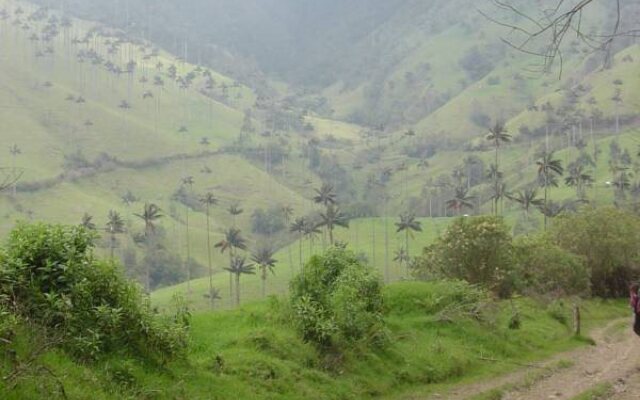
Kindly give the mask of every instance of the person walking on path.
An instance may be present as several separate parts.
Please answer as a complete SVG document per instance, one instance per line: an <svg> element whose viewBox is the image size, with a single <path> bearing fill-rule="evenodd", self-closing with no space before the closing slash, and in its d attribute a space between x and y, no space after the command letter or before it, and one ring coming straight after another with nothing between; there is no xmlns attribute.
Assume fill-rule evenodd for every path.
<svg viewBox="0 0 640 400"><path fill-rule="evenodd" d="M634 315L633 331L640 337L640 318L639 314L640 310L640 303L639 298L638 291L640 287L636 282L630 286L630 307L632 308Z"/></svg>

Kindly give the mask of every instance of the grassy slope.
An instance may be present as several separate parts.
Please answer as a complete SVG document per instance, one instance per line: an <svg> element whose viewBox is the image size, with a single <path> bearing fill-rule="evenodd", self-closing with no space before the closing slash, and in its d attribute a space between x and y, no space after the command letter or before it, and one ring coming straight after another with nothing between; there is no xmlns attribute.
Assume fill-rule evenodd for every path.
<svg viewBox="0 0 640 400"><path fill-rule="evenodd" d="M513 368L509 363L487 363L477 357L525 362L580 345L585 341L572 338L569 328L551 317L540 304L527 300L516 300L516 305L521 312L523 324L520 330L507 330L510 308L503 304L494 324L488 325L463 318L454 318L454 323L438 321L437 312L457 293L447 283L398 283L385 288L390 343L386 349L369 351L359 355L347 353L341 362L320 357L310 345L302 343L290 326L278 317L278 307L270 306L265 302L244 306L241 310L195 314L193 322L193 342L187 359L159 368L116 355L96 364L77 364L60 352L49 352L35 361L34 366L44 364L62 380L70 399L82 398L90 391L95 399L135 397L209 399L241 398L262 399L296 399L300 398L353 399L387 396L400 397L405 392L442 390L446 385L483 378ZM37 398L45 392L54 399L58 389L50 376L37 374L20 379L14 391L8 392L0 381L0 391L6 399L22 399ZM622 303L591 301L583 305L586 327L600 326L607 320L626 315L626 309ZM24 356L28 350L28 335L24 335L18 356Z"/></svg>
<svg viewBox="0 0 640 400"><path fill-rule="evenodd" d="M104 44L106 37L96 39L98 44L82 45L70 44L72 38L83 37L95 24L75 19L69 32L56 38L51 44L54 54L42 58L35 55L46 45L28 40L29 35L42 27L42 23L31 23L29 32L13 26L9 20L1 23L0 44L9 51L0 57L0 115L2 119L2 141L7 147L15 142L23 152L15 158L15 166L25 171L21 181L27 183L52 178L62 173L63 156L81 150L89 160L104 152L124 161L140 161L183 153L195 154L205 150L199 143L201 137L208 137L211 143L206 149L212 152L235 138L242 122L242 110L252 105L256 98L247 87L229 88L230 100L226 104L197 93L205 78L197 77L193 88L185 91L178 88L165 73L169 65L176 62L179 76L196 68L176 61L168 54L160 51L158 56L143 60L150 50L129 44L122 45L118 53L109 55ZM230 219L224 210L232 201L241 200L246 212L237 222L245 229L253 209L287 202L298 210L303 209L303 200L298 194L244 159L233 156L212 156L186 161L179 160L145 168L118 168L89 177L61 183L50 189L21 193L14 198L0 197L0 232L6 233L17 219L41 219L66 223L77 223L84 212L94 215L96 224L101 228L110 209L120 210L134 232L142 229L132 214L142 208L141 202L126 208L119 198L128 189L143 201L156 201L167 214L175 214L176 218L165 218L161 223L169 234L179 232L172 240L176 252L184 254L184 207L172 201L170 197L184 175L195 176L194 193L212 190L222 201L212 212L213 240L218 239L222 230L230 224ZM95 50L118 65L132 58L139 64L130 78L125 74L118 77L87 61L79 63L74 56L80 49ZM201 263L206 263L204 213L191 215L194 258ZM165 80L164 89L138 82L143 75L151 82L157 74ZM217 84L233 85L232 79L212 72ZM12 12L17 6L12 0L1 0L0 6ZM86 99L84 104L64 100L69 95ZM117 107L122 100L127 100L133 108L125 111ZM154 99L143 100L141 95L147 90L153 91ZM340 124L317 119L317 123L329 127ZM10 166L13 160L3 155L3 167ZM188 128L187 134L178 134L180 125ZM204 165L212 170L211 174L200 173ZM27 15L33 11L28 5L21 4ZM164 64L163 70L156 70L158 61ZM85 127L85 120L92 120L93 126ZM52 82L51 88L44 87L44 82ZM214 260L220 264L217 253Z"/></svg>
<svg viewBox="0 0 640 400"><path fill-rule="evenodd" d="M53 42L55 54L44 58L35 57L35 52L43 46L28 40L28 34L5 23L0 40L16 57L0 57L0 83L5 90L0 91L1 103L11 105L0 109L3 116L3 138L22 147L24 153L15 159L17 166L26 168L25 181L50 177L61 172L62 156L80 148L91 158L104 151L124 160L138 160L170 154L202 151L199 140L204 135L211 139L210 150L215 150L235 137L242 119L242 110L253 103L254 95L245 87L230 89L231 99L228 104L212 101L195 90L181 91L168 78L165 71L155 71L155 63L160 60L166 67L175 62L181 75L196 68L177 61L162 51L150 61L142 59L144 52L136 46L123 45L118 54L108 55L103 44L93 47L120 64L131 58L139 62L130 89L127 74L117 78L99 68L75 62L70 38L82 36L93 24L74 19L73 29ZM132 214L142 207L140 203L126 208L118 199L128 188L142 199L158 202L171 217L161 223L169 234L175 253L184 254L185 208L169 199L184 175L195 175L195 193L211 190L221 197L221 205L213 210L213 241L218 240L221 231L233 222L223 209L234 200L242 200L245 213L236 221L246 232L252 209L284 203L292 204L297 216L314 208L306 199L320 182L307 170L305 161L295 156L300 152L294 139L291 157L285 169L276 169L278 176L265 174L260 163L252 164L233 156L213 156L196 160L171 162L159 168L129 169L122 168L90 178L64 183L50 190L21 194L14 200L1 198L0 232L6 232L16 219L36 218L76 224L83 212L91 212L101 227L108 209L118 209L127 218L132 231L139 231L141 226ZM526 60L517 58L506 64L501 62L489 76L499 76L502 83L490 87L484 79L463 90L435 114L449 125L445 130L461 133L471 130L466 113L480 101L488 106L502 107L497 99L515 99L506 115L517 113L533 97L540 103L557 94L544 95L556 86L543 87L540 80L526 80L521 91L514 87L513 74L525 67ZM430 40L415 32L404 32L413 49L390 80L396 81L426 60L430 60L434 77L443 75L460 55L441 51L449 44L461 52L474 43L454 47L468 37L461 27L452 27ZM427 179L449 173L468 153L442 152L429 161L431 165L425 172L409 160L407 173L394 173L388 190L396 196L390 201L389 214L394 216L407 207L406 197L419 195ZM607 104L609 82L615 77L624 80L622 112L632 111L638 94L629 89L637 78L632 72L640 59L636 45L618 54L613 69L588 75L584 80L600 103ZM357 220L349 231L338 230L337 236L365 255L381 271L385 270L384 220ZM309 116L306 120L313 124L319 137L331 136L353 142L342 149L325 151L337 156L344 165L350 165L355 151L363 149L358 126ZM534 168L529 164L533 150L526 144L513 144L503 149L501 157L511 188L534 179ZM297 264L298 246L295 242L278 252L278 273L269 283L271 292L281 292L286 288L292 264ZM193 257L202 264L206 263L204 217L202 213L191 214ZM393 253L403 242L394 232L393 221L388 221L389 243L388 279L393 280L404 276L402 269L393 263ZM598 145L604 150L596 172L599 185L607 175L608 139L601 139ZM145 75L151 78L157 74L164 76L164 90L138 83L138 78ZM257 298L259 291L259 278L248 277L244 286L247 299ZM392 146L383 156L383 164L396 165L407 160ZM536 126L526 110L509 122L513 133L520 122ZM201 305L206 279L194 282L193 302ZM425 232L415 243L427 244L437 230L425 220ZM142 100L143 91L150 88L160 100L159 114L155 112L154 100ZM600 201L611 201L611 191L597 186L593 194ZM561 188L550 191L553 199L571 198L572 189ZM437 83L452 90L460 78L449 74ZM623 134L624 146L633 149L636 129ZM215 272L221 272L227 258L214 251ZM166 304L174 288L169 288L157 294L158 304ZM226 300L226 274L218 274L216 283ZM69 94L87 99L83 105L63 101ZM369 173L379 168L377 164L365 167L358 177L364 181ZM132 109L124 112L116 106L124 99L131 101ZM213 72L215 80L232 86L232 80ZM489 164L493 152L476 153ZM557 155L568 161L572 150L563 150ZM182 124L190 129L185 136L176 132ZM204 164L214 172L209 175L199 173ZM512 222L518 213L506 204ZM621 62L625 55L633 55L634 62ZM10 9L16 5L11 0L1 0ZM89 118L95 125L87 128L82 124ZM54 84L46 90L41 84L48 80ZM482 36L489 37L494 33L488 27ZM436 133L441 129L434 125L427 132ZM202 84L202 78L197 78L195 88ZM306 242L302 249L308 255Z"/></svg>
<svg viewBox="0 0 640 400"><path fill-rule="evenodd" d="M350 221L350 229L336 228L335 239L349 243L349 247L356 252L363 255L384 277L385 273L385 220L381 218L367 218ZM292 276L299 271L300 248L298 240L277 252L274 259L278 260L275 271L275 275L269 275L267 279L267 294L284 294L288 288L288 283ZM395 233L395 218L389 218L386 222L389 246L387 270L386 275L389 281L395 281L406 277L405 267L393 261L395 250L404 245L404 235ZM416 255L424 245L431 242L439 235L449 222L447 218L435 219L421 218L423 231L415 234L409 245L412 256ZM153 304L163 309L168 308L175 293L186 294L186 283L156 290L152 295ZM242 276L241 285L241 294L244 301L259 299L261 295L261 280L259 275ZM208 305L208 300L202 296L208 292L208 278L203 278L192 281L191 286L193 293L191 299L194 309L205 309ZM306 260L313 254L317 254L322 251L323 246L323 239L319 236L312 245L308 240L303 241L302 250L302 259ZM228 274L224 273L215 276L214 285L222 290L222 299L219 306L228 306L229 302L228 291ZM216 266L217 271L221 270L220 266ZM225 261L222 266L227 266ZM328 238L324 243L327 245Z"/></svg>
<svg viewBox="0 0 640 400"><path fill-rule="evenodd" d="M396 210L404 210L402 200L396 198L397 205L389 207L390 218L375 218L357 219L351 221L349 229L336 228L336 239L349 243L350 248L366 257L390 282L406 276L404 268L393 261L395 251L404 245L404 235L395 233ZM609 167L609 144L614 140L618 140L621 148L632 152L637 149L640 130L633 128L622 133L619 138L599 135L595 142L602 151L598 158L597 167L591 171L596 183L587 192L587 197L597 204L612 203L614 196L614 190L604 182L612 179ZM528 143L516 143L503 147L500 154L501 163L506 171L520 171L506 176L510 191L516 190L536 180L536 168L533 163L536 147L530 147ZM278 261L275 275L267 278L268 293L282 293L286 290L291 274L299 267L299 242L294 242L279 251L275 257ZM428 176L436 176L440 174L449 174L452 168L460 162L465 153L461 152L455 156L450 153L438 155L427 172L419 170L417 166L410 166L406 185L408 193L419 193ZM446 227L451 218L421 218L423 232L417 233L410 243L411 254L416 255L426 245L433 241ZM259 298L261 291L259 276L247 276L242 278L242 295L248 300ZM185 284L161 289L153 294L154 303L161 307L166 307L175 292L184 293L186 289ZM202 296L208 289L208 280L204 278L192 282L193 298L193 306L198 309L206 307L206 301ZM575 198L575 189L562 185L549 190L549 199L558 202ZM517 205L505 200L504 211L508 224L515 226L522 214ZM556 156L566 165L577 157L579 151L574 148L566 148L557 152ZM215 285L223 289L223 300L221 304L228 304L226 274L216 276ZM390 192L397 190L403 192L405 184L401 175L395 174L390 184ZM532 224L542 227L542 215L535 211L531 213ZM488 164L493 160L493 151L488 151L483 153L476 153ZM309 241L304 241L302 248L303 260L310 256ZM323 238L317 238L313 247L313 252L321 251ZM385 225L388 233L389 252L385 257ZM490 204L484 200L481 208L482 212L490 213ZM590 142L585 150L592 153L594 145ZM310 206L302 204L303 209ZM223 265L227 262L222 258Z"/></svg>

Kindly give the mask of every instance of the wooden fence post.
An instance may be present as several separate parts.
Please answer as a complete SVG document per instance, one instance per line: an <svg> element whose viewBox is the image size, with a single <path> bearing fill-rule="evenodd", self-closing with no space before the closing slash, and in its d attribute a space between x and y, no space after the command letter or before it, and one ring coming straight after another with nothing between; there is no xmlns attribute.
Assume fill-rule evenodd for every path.
<svg viewBox="0 0 640 400"><path fill-rule="evenodd" d="M578 304L574 305L574 335L579 336L581 332L581 323L580 308Z"/></svg>

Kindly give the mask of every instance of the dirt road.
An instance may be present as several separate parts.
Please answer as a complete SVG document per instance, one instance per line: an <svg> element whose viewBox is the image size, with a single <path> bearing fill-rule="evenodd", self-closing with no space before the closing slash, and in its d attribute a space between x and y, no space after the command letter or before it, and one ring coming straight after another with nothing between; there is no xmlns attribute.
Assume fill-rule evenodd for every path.
<svg viewBox="0 0 640 400"><path fill-rule="evenodd" d="M506 400L568 400L600 384L607 383L612 386L612 393L606 397L613 400L640 400L640 338L633 333L629 325L630 321L617 320L590 334L596 344L557 355L553 358L530 367L522 368L511 374L475 384L457 387L449 392L431 395L428 399L466 400L493 390L502 392L502 397L491 397ZM565 361L564 366L554 368L561 360ZM545 367L548 373L534 371L545 371Z"/></svg>

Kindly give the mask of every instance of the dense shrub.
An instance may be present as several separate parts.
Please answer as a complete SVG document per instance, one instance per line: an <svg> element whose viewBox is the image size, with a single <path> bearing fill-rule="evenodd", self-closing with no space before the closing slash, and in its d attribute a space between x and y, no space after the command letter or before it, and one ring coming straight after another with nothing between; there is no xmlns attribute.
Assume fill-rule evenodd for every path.
<svg viewBox="0 0 640 400"><path fill-rule="evenodd" d="M501 218L486 216L457 218L437 241L425 249L423 254L414 265L414 275L421 278L442 277L465 280L470 283L483 285L502 296L508 296L512 289L513 258L512 253L511 235L507 227Z"/></svg>
<svg viewBox="0 0 640 400"><path fill-rule="evenodd" d="M266 210L266 211L260 208L256 209L251 216L251 229L253 233L265 235L270 235L282 231L285 227L285 217L282 212L283 206L278 206L276 207L272 207Z"/></svg>
<svg viewBox="0 0 640 400"><path fill-rule="evenodd" d="M544 235L535 235L533 236L522 236L515 239L513 243L513 248L517 285L520 292L527 294L553 294L558 296L567 295L588 295L590 290L590 273L582 258L563 249L552 243L549 237Z"/></svg>
<svg viewBox="0 0 640 400"><path fill-rule="evenodd" d="M338 347L343 343L363 342L367 344L382 344L384 328L382 315L383 303L380 280L367 266L363 265L353 253L340 248L332 248L323 255L311 258L304 268L303 272L291 282L291 302L293 313L293 320L305 341L312 342L323 348Z"/></svg>
<svg viewBox="0 0 640 400"><path fill-rule="evenodd" d="M119 267L113 264L94 260L91 253L94 238L92 233L80 227L38 224L34 225L20 224L13 230L0 260L0 305L16 316L49 331L58 338L61 345L72 354L84 359L94 359L108 351L125 351L156 359L166 359L179 355L186 346L186 326L182 317L178 323L161 319L152 313L138 286L126 280Z"/></svg>
<svg viewBox="0 0 640 400"><path fill-rule="evenodd" d="M594 295L605 297L617 297L626 296L629 281L638 278L640 262L640 217L629 212L611 207L604 207L584 210L578 213L563 215L555 220L551 230L552 239L561 247L585 258L586 265L591 273L591 288Z"/></svg>

